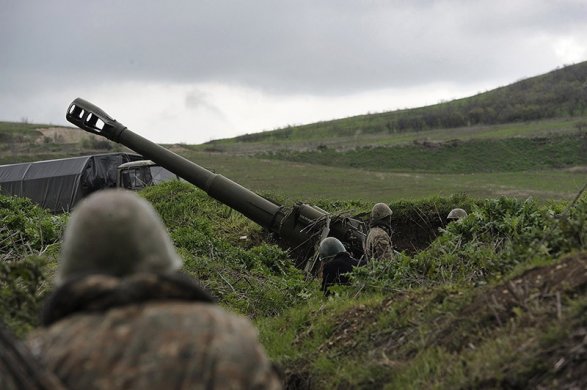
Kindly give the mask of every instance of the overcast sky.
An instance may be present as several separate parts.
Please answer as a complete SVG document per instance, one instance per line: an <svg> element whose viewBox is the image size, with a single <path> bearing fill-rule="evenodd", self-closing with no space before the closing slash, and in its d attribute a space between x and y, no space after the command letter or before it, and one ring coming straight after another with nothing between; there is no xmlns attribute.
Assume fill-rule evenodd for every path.
<svg viewBox="0 0 587 390"><path fill-rule="evenodd" d="M0 120L66 124L65 112L71 100L80 96L94 103L134 131L159 143L196 143L282 127L367 113L426 105L470 95L553 70L558 67L587 60L587 0L501 0L459 1L407 0L403 1L365 0L234 0L100 0L0 0Z"/></svg>

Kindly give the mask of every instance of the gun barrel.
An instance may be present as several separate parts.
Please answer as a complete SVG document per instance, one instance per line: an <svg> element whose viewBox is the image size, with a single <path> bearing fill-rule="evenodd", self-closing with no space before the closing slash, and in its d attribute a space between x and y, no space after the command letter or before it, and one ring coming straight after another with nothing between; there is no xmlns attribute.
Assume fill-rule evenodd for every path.
<svg viewBox="0 0 587 390"><path fill-rule="evenodd" d="M203 190L213 198L239 212L264 228L279 235L283 239L295 250L302 247L301 256L307 256L309 252L314 250L316 240L327 233L351 244L357 253L362 251L362 244L364 237L364 227L361 221L348 218L331 218L327 212L307 204L298 204L289 210L259 195L222 175L216 174L150 141L131 131L111 117L100 108L78 97L70 105L66 114L66 120L88 132L105 137L129 148L160 165Z"/></svg>
<svg viewBox="0 0 587 390"><path fill-rule="evenodd" d="M66 115L66 119L77 126L93 134L100 135L125 146L153 161L203 190L213 198L238 211L261 226L275 232L275 222L281 206L266 199L225 177L214 173L161 146L156 144L133 132L112 118L101 109L81 98L77 98L71 104Z"/></svg>

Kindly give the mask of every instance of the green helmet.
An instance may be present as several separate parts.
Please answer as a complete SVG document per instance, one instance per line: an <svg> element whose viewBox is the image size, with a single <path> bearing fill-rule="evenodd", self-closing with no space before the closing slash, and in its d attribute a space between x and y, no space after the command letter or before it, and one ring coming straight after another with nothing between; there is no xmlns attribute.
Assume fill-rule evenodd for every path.
<svg viewBox="0 0 587 390"><path fill-rule="evenodd" d="M459 220L459 219L467 217L467 213L464 209L460 208L455 208L450 211L447 217L447 219L452 219Z"/></svg>
<svg viewBox="0 0 587 390"><path fill-rule="evenodd" d="M341 252L345 252L346 250L343 244L336 238L332 237L328 237L321 241L319 248L319 254L321 261L334 256Z"/></svg>
<svg viewBox="0 0 587 390"><path fill-rule="evenodd" d="M392 211L388 205L384 203L378 203L373 206L371 213L371 223L372 225L378 222L383 221L388 218L392 216Z"/></svg>
<svg viewBox="0 0 587 390"><path fill-rule="evenodd" d="M140 272L158 272L165 273L175 271L181 268L182 260L177 254L163 223L151 204L134 192L123 190L104 190L94 193L79 203L72 213L65 231L61 256L56 275L56 282L59 286L72 276L89 273L104 273L120 277Z"/></svg>

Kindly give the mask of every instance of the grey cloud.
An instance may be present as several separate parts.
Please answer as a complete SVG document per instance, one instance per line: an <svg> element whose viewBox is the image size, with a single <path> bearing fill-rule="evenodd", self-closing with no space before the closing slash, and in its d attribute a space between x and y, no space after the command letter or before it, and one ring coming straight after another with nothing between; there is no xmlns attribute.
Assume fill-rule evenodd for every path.
<svg viewBox="0 0 587 390"><path fill-rule="evenodd" d="M244 85L277 93L340 94L372 89L410 86L442 81L458 83L531 75L551 69L556 62L555 55L535 48L536 34L558 36L581 30L581 36L587 42L583 4L579 1L536 2L486 1L352 1L342 0L320 1L190 1L186 0L165 2L140 0L85 2L67 0L45 1L20 1L0 0L0 45L3 55L0 64L1 79L0 91L22 93L42 88L122 81L197 82L218 82Z"/></svg>
<svg viewBox="0 0 587 390"><path fill-rule="evenodd" d="M208 96L203 92L198 90L194 90L185 95L185 104L188 109L193 110L203 110L213 114L218 118L226 122L226 117L222 111L215 105L210 102Z"/></svg>

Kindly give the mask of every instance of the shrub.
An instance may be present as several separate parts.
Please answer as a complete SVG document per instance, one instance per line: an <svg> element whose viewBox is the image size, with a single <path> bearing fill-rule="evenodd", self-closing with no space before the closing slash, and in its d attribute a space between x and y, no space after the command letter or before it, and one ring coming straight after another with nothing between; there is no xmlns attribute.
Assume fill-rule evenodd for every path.
<svg viewBox="0 0 587 390"><path fill-rule="evenodd" d="M145 189L142 194L153 203L168 227L171 236L185 262L185 271L196 278L219 299L220 303L251 317L275 315L294 304L302 302L314 293L318 293L318 289L305 281L302 272L295 268L287 252L275 245L263 242L257 238L262 236L260 227L240 214L213 200L202 191L188 184L179 182L170 182Z"/></svg>
<svg viewBox="0 0 587 390"><path fill-rule="evenodd" d="M48 289L48 281L51 266L54 262L58 248L58 244L66 216L53 216L47 211L37 206L27 199L0 195L0 318L17 336L22 336L38 323L38 314L41 302Z"/></svg>

